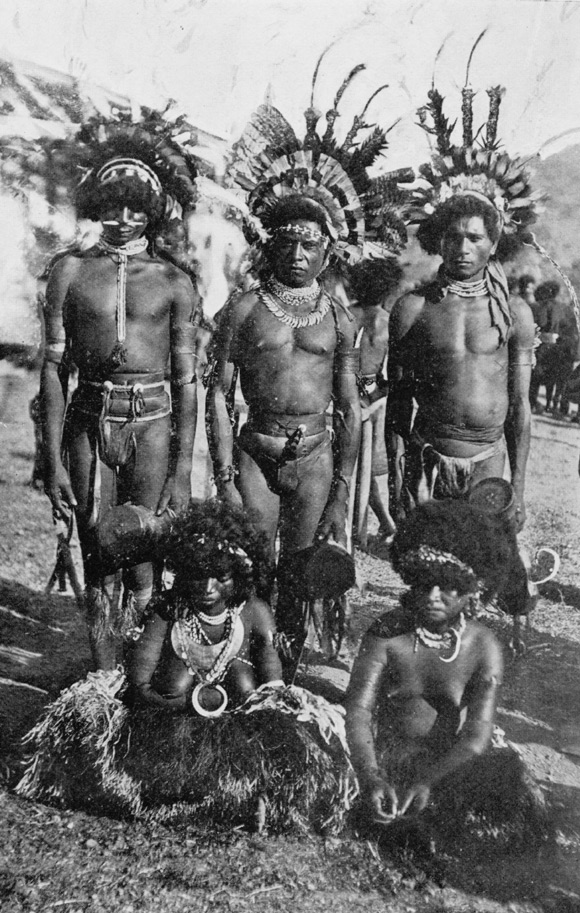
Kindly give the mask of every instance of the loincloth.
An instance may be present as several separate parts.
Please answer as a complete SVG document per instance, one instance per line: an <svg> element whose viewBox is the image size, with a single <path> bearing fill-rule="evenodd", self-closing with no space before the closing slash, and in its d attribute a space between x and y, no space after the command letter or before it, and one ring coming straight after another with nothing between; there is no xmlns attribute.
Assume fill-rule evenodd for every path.
<svg viewBox="0 0 580 913"><path fill-rule="evenodd" d="M301 480L309 477L323 469L319 465L327 456L331 448L331 436L324 422L322 430L303 435L294 447L292 443L293 432L289 429L281 433L268 434L263 431L259 431L249 422L242 427L237 441L239 449L252 458L261 471L271 491L279 495L296 490ZM261 439L263 436L277 438L284 436L288 438L288 445L277 458L264 453ZM300 450L306 438L324 435L309 453L301 455ZM299 422L295 427L296 432L299 428ZM333 470L330 462L329 473ZM295 419L302 418L295 415ZM325 419L324 413L321 417Z"/></svg>
<svg viewBox="0 0 580 913"><path fill-rule="evenodd" d="M477 454L468 458L451 457L441 454L414 429L405 448L405 465L404 482L406 492L413 506L434 499L462 498L468 493L476 465L505 452L505 442L503 436L496 440Z"/></svg>

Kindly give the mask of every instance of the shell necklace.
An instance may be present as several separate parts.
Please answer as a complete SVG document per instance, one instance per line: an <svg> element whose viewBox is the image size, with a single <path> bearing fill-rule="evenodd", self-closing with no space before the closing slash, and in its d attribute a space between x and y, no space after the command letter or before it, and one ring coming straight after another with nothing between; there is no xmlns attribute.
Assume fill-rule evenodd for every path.
<svg viewBox="0 0 580 913"><path fill-rule="evenodd" d="M101 237L97 243L98 247L113 258L117 266L116 297L116 311L117 345L121 346L125 339L126 331L126 282L128 258L139 254L146 250L148 243L147 238L141 237L118 247L110 244Z"/></svg>
<svg viewBox="0 0 580 913"><path fill-rule="evenodd" d="M319 290L317 303L314 309L310 313L300 316L290 314L281 307L268 292L265 287L260 287L257 291L257 295L259 299L272 314L282 323L295 329L299 328L310 327L321 323L330 309L331 305L330 299L323 289Z"/></svg>
<svg viewBox="0 0 580 913"><path fill-rule="evenodd" d="M285 304L292 306L297 306L302 303L307 302L312 302L317 299L320 292L320 286L316 278L309 286L296 288L290 287L277 280L275 276L271 276L265 284L266 290L277 297Z"/></svg>
<svg viewBox="0 0 580 913"><path fill-rule="evenodd" d="M233 609L226 609L226 622L225 639L214 645L203 630L196 615L192 614L187 618L179 618L174 622L172 630L172 643L175 651L182 659L192 677L198 680L191 697L193 708L200 715L206 717L218 717L225 711L228 703L228 694L219 682L224 678L230 663L240 650L244 635L243 624L240 618L243 605ZM215 710L207 710L200 702L200 697L205 689L217 691L221 698L221 703ZM217 616L213 616L214 625Z"/></svg>
<svg viewBox="0 0 580 913"><path fill-rule="evenodd" d="M457 623L457 627L453 626L449 630L442 634L438 634L430 631L420 626L416 627L414 633L414 652L417 653L419 642L429 649L443 650L441 649L451 649L455 637L455 647L450 658L439 657L442 662L450 663L456 659L460 652L462 637L466 627L466 621L463 612L461 612Z"/></svg>

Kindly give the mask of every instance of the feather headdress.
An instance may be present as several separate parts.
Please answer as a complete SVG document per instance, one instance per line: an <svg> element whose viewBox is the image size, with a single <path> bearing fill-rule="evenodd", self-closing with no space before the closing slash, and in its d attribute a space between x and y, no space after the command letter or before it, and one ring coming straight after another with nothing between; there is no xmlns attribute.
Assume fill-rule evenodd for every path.
<svg viewBox="0 0 580 913"><path fill-rule="evenodd" d="M311 104L305 112L306 132L301 141L280 112L270 104L264 104L255 112L235 147L227 175L249 194L248 205L254 221L248 227L250 241L267 240L274 212L287 197L307 198L323 210L328 232L335 244L333 253L341 259L352 263L368 256L380 257L399 253L406 244L409 195L397 185L415 178L411 169L403 169L371 179L366 171L387 148L387 130L364 122L369 104L384 86L372 95L362 112L356 116L343 142L339 145L334 132L334 124L339 114L338 108L344 93L358 73L365 69L363 64L354 67L342 83L326 116L325 133L316 130L321 114L314 106L314 88L322 56L314 72ZM356 142L360 131L374 127L362 142Z"/></svg>
<svg viewBox="0 0 580 913"><path fill-rule="evenodd" d="M529 227L536 219L542 194L532 191L529 172L521 159L511 157L502 147L497 138L499 111L505 90L500 85L488 88L489 108L487 120L473 133L473 98L475 94L469 83L469 71L474 52L486 32L482 32L473 46L468 62L461 107L462 142L456 145L451 139L458 121L450 122L443 112L444 98L433 84L428 94L428 102L418 110L419 124L434 140L431 162L420 167L419 172L426 186L414 190L414 222L421 222L433 214L438 206L457 193L473 193L487 198L496 210L501 220L502 238L500 245L500 256L523 242Z"/></svg>
<svg viewBox="0 0 580 913"><path fill-rule="evenodd" d="M473 98L475 93L469 83L469 70L476 49L485 34L485 29L473 45L468 61L461 103L462 144L453 144L452 137L457 121L450 123L443 111L444 99L433 83L428 95L428 103L418 110L419 124L435 140L430 163L420 166L419 173L426 185L413 191L414 203L412 221L419 224L432 217L439 206L456 194L471 194L486 198L499 215L501 231L497 252L499 260L512 256L523 245L532 247L551 263L563 279L571 300L577 325L580 332L580 305L572 284L559 265L539 243L529 228L536 220L543 194L532 190L530 173L522 159L513 157L503 150L497 136L500 105L505 91L500 85L488 88L489 108L487 120L473 133ZM437 249L429 249L428 231L421 242L429 253L438 253Z"/></svg>
<svg viewBox="0 0 580 913"><path fill-rule="evenodd" d="M197 197L195 182L197 170L191 150L197 140L194 128L181 116L172 120L165 117L166 113L146 109L141 120L135 123L125 120L108 120L93 118L83 125L77 137L80 162L86 171L80 185L83 197L98 196L103 185L125 175L135 176L150 187L154 195L165 200L165 214L181 217L184 212L194 208Z"/></svg>

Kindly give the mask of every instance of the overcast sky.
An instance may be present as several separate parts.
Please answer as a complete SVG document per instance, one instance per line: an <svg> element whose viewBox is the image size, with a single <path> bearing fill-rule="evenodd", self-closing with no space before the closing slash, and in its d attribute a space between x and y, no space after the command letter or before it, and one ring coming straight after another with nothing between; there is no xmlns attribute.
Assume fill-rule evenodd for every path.
<svg viewBox="0 0 580 913"><path fill-rule="evenodd" d="M309 103L312 72L320 53L334 41L322 65L315 93L315 105L326 111L341 80L352 66L363 61L368 67L345 96L339 125L344 133L373 90L385 82L391 86L373 102L368 116L385 126L402 119L392 132L388 168L426 159L426 140L415 123L415 112L429 89L438 48L446 41L435 70L436 83L447 97L449 117L456 118L469 50L482 29L488 29L474 56L470 77L474 89L480 90L476 100L476 124L485 118L488 85L504 84L508 90L502 110L499 133L510 153L532 154L553 136L580 126L580 3L549 0L319 0L2 0L0 15L2 52L74 73L150 104L160 104L169 96L176 98L193 123L229 139L236 139L251 111L262 101L269 86L272 99L299 132L303 129L302 113ZM555 151L562 145L554 142L546 151ZM580 141L580 131L571 140Z"/></svg>

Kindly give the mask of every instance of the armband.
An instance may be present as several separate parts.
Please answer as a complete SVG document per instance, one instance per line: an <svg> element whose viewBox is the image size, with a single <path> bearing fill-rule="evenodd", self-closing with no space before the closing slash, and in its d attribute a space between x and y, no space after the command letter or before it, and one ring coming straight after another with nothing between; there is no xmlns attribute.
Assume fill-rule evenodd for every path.
<svg viewBox="0 0 580 913"><path fill-rule="evenodd" d="M536 361L535 348L527 349L516 350L515 354L509 361L510 367L526 366L535 367Z"/></svg>
<svg viewBox="0 0 580 913"><path fill-rule="evenodd" d="M171 349L172 354L195 355L195 343L197 336L197 327L190 324L176 327L172 332Z"/></svg>
<svg viewBox="0 0 580 913"><path fill-rule="evenodd" d="M61 342L54 342L46 345L45 352L45 361L51 364L60 365L62 361L66 346L65 340Z"/></svg>
<svg viewBox="0 0 580 913"><path fill-rule="evenodd" d="M200 359L195 353L195 342L197 334L197 328L189 323L175 328L172 332L171 343L172 377L172 384L179 387L197 383L197 373L195 369L195 362Z"/></svg>
<svg viewBox="0 0 580 913"><path fill-rule="evenodd" d="M335 372L339 374L357 374L360 370L360 349L355 348L351 348L347 350L338 352L335 359L334 366Z"/></svg>

